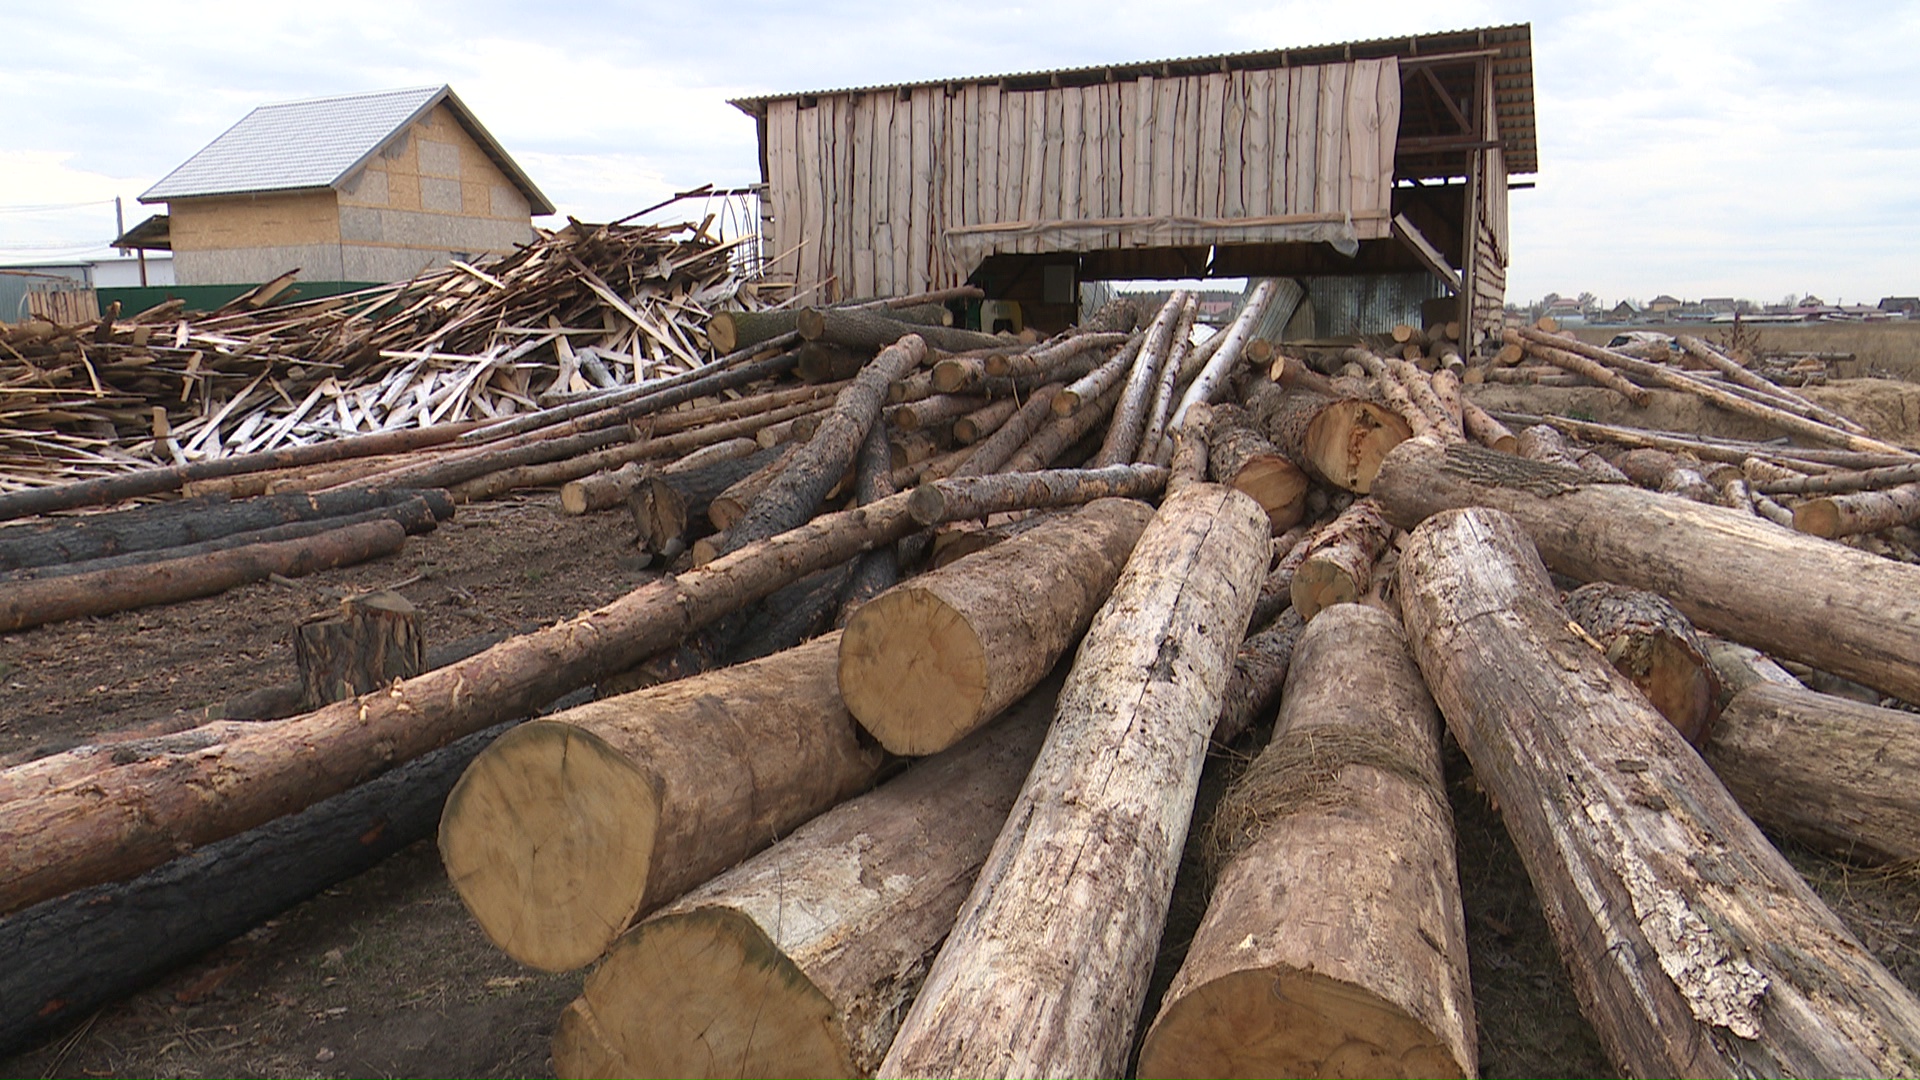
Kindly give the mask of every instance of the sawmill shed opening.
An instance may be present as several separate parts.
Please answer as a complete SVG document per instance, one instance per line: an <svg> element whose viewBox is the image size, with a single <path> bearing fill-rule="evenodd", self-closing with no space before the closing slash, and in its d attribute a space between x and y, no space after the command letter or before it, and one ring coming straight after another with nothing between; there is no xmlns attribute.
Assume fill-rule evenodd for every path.
<svg viewBox="0 0 1920 1080"><path fill-rule="evenodd" d="M1016 311L1024 324L1052 332L1076 320L1081 282L1268 277L1294 278L1322 313L1317 333L1351 332L1344 324L1391 315L1399 321L1447 313L1481 337L1498 332L1504 302L1510 177L1537 171L1529 24L1371 41L1032 73L746 98L731 102L757 122L762 180L763 243L770 276L828 300L907 293L971 283L986 291L985 319Z"/></svg>

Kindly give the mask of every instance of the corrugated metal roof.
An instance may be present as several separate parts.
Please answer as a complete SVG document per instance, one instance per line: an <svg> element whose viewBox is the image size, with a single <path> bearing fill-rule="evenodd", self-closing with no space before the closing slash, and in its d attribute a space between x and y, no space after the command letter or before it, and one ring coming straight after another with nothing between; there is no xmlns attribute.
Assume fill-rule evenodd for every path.
<svg viewBox="0 0 1920 1080"><path fill-rule="evenodd" d="M994 75L925 80L917 82L741 97L728 102L749 115L761 117L771 101L832 96L997 83L1012 90L1135 79L1145 75L1159 77L1343 62L1392 56L1406 58L1490 49L1499 51L1493 63L1500 135L1510 175L1537 172L1537 144L1533 98L1530 23L1310 46Z"/></svg>
<svg viewBox="0 0 1920 1080"><path fill-rule="evenodd" d="M553 213L552 205L450 89L445 85L287 102L258 107L140 196L142 204L192 197L326 188L336 185L413 122L444 101L497 166L522 189L535 215Z"/></svg>

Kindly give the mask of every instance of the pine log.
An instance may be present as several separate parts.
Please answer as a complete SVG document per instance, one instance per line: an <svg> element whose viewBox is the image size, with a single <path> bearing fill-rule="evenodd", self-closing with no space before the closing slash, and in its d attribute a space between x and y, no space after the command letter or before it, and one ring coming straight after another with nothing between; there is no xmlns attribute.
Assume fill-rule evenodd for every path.
<svg viewBox="0 0 1920 1080"><path fill-rule="evenodd" d="M1213 847L1223 855L1208 908L1141 1049L1139 1076L1477 1076L1476 1033L1451 815L1440 767L1439 718L1393 617L1367 607L1345 603L1329 609L1300 634L1273 738L1218 805L1211 828Z"/></svg>
<svg viewBox="0 0 1920 1080"><path fill-rule="evenodd" d="M1038 689L1005 719L882 786L821 815L772 847L693 891L623 935L562 1015L553 1050L558 1076L867 1076L878 1065L942 938L948 933L1045 734L1055 695Z"/></svg>
<svg viewBox="0 0 1920 1080"><path fill-rule="evenodd" d="M1044 404L1041 391L997 432L980 447L954 475L985 475L990 472L1028 472L1046 469L1080 439L1094 431L1109 414L1122 391L1118 383L1090 406L1065 416L1050 408L1052 399L1062 392L1056 385Z"/></svg>
<svg viewBox="0 0 1920 1080"><path fill-rule="evenodd" d="M987 375L995 377L1053 377L1052 373L1070 360L1086 353L1125 344L1131 338L1127 333L1106 332L1102 333L1074 333L1052 344L1020 353L996 353L985 357Z"/></svg>
<svg viewBox="0 0 1920 1080"><path fill-rule="evenodd" d="M1119 386L1133 367L1145 339L1145 331L1136 331L1129 336L1124 346L1112 357L1088 373L1077 378L1055 397L1052 408L1056 416L1071 416L1084 404L1097 400L1114 387Z"/></svg>
<svg viewBox="0 0 1920 1080"><path fill-rule="evenodd" d="M960 445L969 446L979 442L995 433L1025 404L1017 399L1009 397L993 400L975 410L955 419L953 426L953 436ZM1057 390L1052 386L1042 388L1050 398ZM1035 391L1036 396L1043 391Z"/></svg>
<svg viewBox="0 0 1920 1080"><path fill-rule="evenodd" d="M1265 626L1247 636L1236 653L1233 672L1223 696L1223 704L1212 734L1215 748L1228 746L1262 719L1272 715L1280 699L1296 644L1304 624L1298 613L1289 607L1280 612Z"/></svg>
<svg viewBox="0 0 1920 1080"><path fill-rule="evenodd" d="M991 404L984 398L973 395L938 394L922 400L891 407L885 413L889 425L900 433L914 433L948 424Z"/></svg>
<svg viewBox="0 0 1920 1080"><path fill-rule="evenodd" d="M855 377L863 366L874 358L874 350L853 349L828 342L808 341L798 349L795 370L796 376L808 384L823 384L837 382Z"/></svg>
<svg viewBox="0 0 1920 1080"><path fill-rule="evenodd" d="M1795 475L1789 472L1774 475L1756 484L1756 490L1766 494L1830 494L1890 488L1920 482L1920 463L1871 469L1838 471L1809 476Z"/></svg>
<svg viewBox="0 0 1920 1080"><path fill-rule="evenodd" d="M899 579L899 563L896 545L886 545L861 555L846 589L835 622L843 627L856 610L897 583ZM885 424L876 423L869 430L856 466L856 505L871 505L894 494Z"/></svg>
<svg viewBox="0 0 1920 1080"><path fill-rule="evenodd" d="M1718 714L1719 685L1702 639L1678 609L1659 594L1596 581L1573 591L1564 599L1568 614L1601 648L1609 663L1640 690L1690 744L1703 746Z"/></svg>
<svg viewBox="0 0 1920 1080"><path fill-rule="evenodd" d="M128 882L88 887L0 919L0 1006L0 1054L8 1054L119 997L333 885L368 870L385 858L433 834L447 791L476 754L510 726L512 721L465 737L371 781L239 835L205 846Z"/></svg>
<svg viewBox="0 0 1920 1080"><path fill-rule="evenodd" d="M708 339L718 353L727 354L759 345L781 335L792 333L796 330L798 311L789 309L762 311L722 311L708 318L705 329Z"/></svg>
<svg viewBox="0 0 1920 1080"><path fill-rule="evenodd" d="M1519 329L1509 328L1502 332L1506 344L1519 346L1527 352L1556 367L1620 394L1633 404L1643 408L1652 403L1651 393L1645 388L1638 386L1607 366L1577 352L1570 351L1564 347L1571 339L1529 333Z"/></svg>
<svg viewBox="0 0 1920 1080"><path fill-rule="evenodd" d="M1309 478L1256 428L1247 414L1237 406L1223 405L1214 408L1207 433L1210 474L1215 481L1250 494L1268 513L1271 530L1277 535L1296 525L1305 514L1305 494L1310 484Z"/></svg>
<svg viewBox="0 0 1920 1080"><path fill-rule="evenodd" d="M1910 483L1887 489L1821 496L1801 502L1792 509L1794 528L1808 534L1829 538L1857 535L1920 522L1920 483Z"/></svg>
<svg viewBox="0 0 1920 1080"><path fill-rule="evenodd" d="M1505 453L1517 453L1517 440L1510 430L1473 401L1462 397L1461 402L1464 429L1469 437L1478 444Z"/></svg>
<svg viewBox="0 0 1920 1080"><path fill-rule="evenodd" d="M1356 364L1372 378L1375 391L1391 410L1404 421L1414 436L1425 436L1447 439L1445 428L1432 412L1427 411L1414 401L1405 383L1395 376L1385 360L1366 349L1357 347L1345 350L1342 355L1351 363Z"/></svg>
<svg viewBox="0 0 1920 1080"><path fill-rule="evenodd" d="M1361 494L1369 493L1381 461L1396 444L1412 436L1412 428L1390 409L1356 397L1334 397L1298 385L1283 390L1270 382L1259 382L1247 391L1244 402L1271 440L1290 459L1327 483Z"/></svg>
<svg viewBox="0 0 1920 1080"><path fill-rule="evenodd" d="M1765 398L1809 418L1858 435L1869 435L1868 430L1850 419L1818 405L1795 393L1756 374L1697 337L1679 334L1675 340L1686 355L1725 375L1731 382L1757 392Z"/></svg>
<svg viewBox="0 0 1920 1080"><path fill-rule="evenodd" d="M1210 450L1207 440L1207 432L1212 423L1212 406L1205 403L1197 403L1188 411L1185 421L1180 427L1170 430L1162 444L1169 469L1168 494L1188 484L1203 484L1207 482Z"/></svg>
<svg viewBox="0 0 1920 1080"><path fill-rule="evenodd" d="M953 745L1030 691L1083 633L1111 589L1153 513L1146 504L1128 499L1109 499L1053 519L987 551L908 581L867 603L850 620L842 640L838 672L840 692L855 720L887 750L900 755L929 755Z"/></svg>
<svg viewBox="0 0 1920 1080"><path fill-rule="evenodd" d="M1920 1003L1858 943L1757 829L1675 729L1569 625L1527 536L1506 514L1479 508L1441 513L1416 530L1402 553L1400 573L1409 639L1441 713L1499 807L1540 899L1586 1015L1616 1066L1629 1075L1905 1075L1920 1064Z"/></svg>
<svg viewBox="0 0 1920 1080"><path fill-rule="evenodd" d="M1546 424L1537 424L1523 429L1515 445L1515 453L1530 460L1576 468L1598 482L1626 482L1630 479L1611 462L1596 452L1570 445L1558 429Z"/></svg>
<svg viewBox="0 0 1920 1080"><path fill-rule="evenodd" d="M790 444L754 457L760 463L754 470L741 476L708 500L705 515L716 529L725 530L741 519L755 500L792 466L804 449L803 444Z"/></svg>
<svg viewBox="0 0 1920 1080"><path fill-rule="evenodd" d="M1158 375L1172 347L1173 333L1188 296L1185 291L1175 290L1160 310L1149 328L1124 382L1102 445L1092 463L1098 467L1131 460L1137 447Z"/></svg>
<svg viewBox="0 0 1920 1080"><path fill-rule="evenodd" d="M342 599L338 612L307 620L294 629L294 652L303 688L301 709L311 710L332 702L345 700L418 674L423 668L425 652L414 605L395 592L384 590Z"/></svg>
<svg viewBox="0 0 1920 1080"><path fill-rule="evenodd" d="M1317 529L1301 526L1274 540L1273 550L1280 554L1265 577L1250 620L1250 627L1264 626L1292 605L1291 588L1293 577L1312 548L1312 539Z"/></svg>
<svg viewBox="0 0 1920 1080"><path fill-rule="evenodd" d="M1121 1076L1164 922L1204 758L1270 543L1265 515L1250 498L1217 485L1193 485L1167 497L1079 649L1044 746L968 900L880 1068L881 1076Z"/></svg>
<svg viewBox="0 0 1920 1080"><path fill-rule="evenodd" d="M1716 503L1720 502L1717 489L1707 482L1697 467L1697 462L1663 450L1643 448L1629 450L1612 458L1612 465L1636 485L1702 503Z"/></svg>
<svg viewBox="0 0 1920 1080"><path fill-rule="evenodd" d="M186 500L0 531L0 571L87 561L130 553L170 549L290 523L338 518L420 498L420 492L351 490L311 494L301 493L265 496L235 501L218 498ZM431 495L438 518L450 517L453 509L442 492Z"/></svg>
<svg viewBox="0 0 1920 1080"><path fill-rule="evenodd" d="M833 682L839 635L831 635L775 656L578 707L517 728L478 757L449 795L440 830L440 849L452 884L488 938L518 961L547 971L569 970L593 961L639 915L695 886L872 782L885 756L861 745Z"/></svg>
<svg viewBox="0 0 1920 1080"><path fill-rule="evenodd" d="M869 427L878 419L890 384L921 364L926 349L921 339L909 334L896 344L890 344L842 391L820 428L796 458L754 502L746 515L727 531L727 538L717 554L725 554L801 525L811 518L828 492L853 463Z"/></svg>
<svg viewBox="0 0 1920 1080"><path fill-rule="evenodd" d="M1436 391L1428 374L1406 360L1388 361L1387 366L1393 377L1404 386L1416 406L1431 419L1442 438L1448 441L1461 441L1465 439L1462 414L1460 408L1450 408Z"/></svg>
<svg viewBox="0 0 1920 1080"><path fill-rule="evenodd" d="M1390 545L1393 529L1381 515L1378 505L1371 499L1359 499L1314 536L1290 583L1291 606L1310 624L1317 614L1331 605L1358 602L1368 591L1372 582L1374 565Z"/></svg>
<svg viewBox="0 0 1920 1080"><path fill-rule="evenodd" d="M643 462L633 462L612 471L569 482L561 488L561 505L565 514L576 515L609 509L626 503L629 496L644 479L657 474L674 476L676 484L691 485L694 480L680 475L710 468L716 468L715 478L728 475L735 469L750 471L749 461L763 449L752 438L734 438L697 450L676 461L656 469ZM721 489L738 477L733 475L722 483ZM722 462L742 463L723 467ZM706 498L702 502L711 502L710 492ZM686 486L679 488L686 495Z"/></svg>
<svg viewBox="0 0 1920 1080"><path fill-rule="evenodd" d="M821 412L811 412L804 415L794 416L776 423L771 423L755 432L754 437L757 445L763 448L781 446L790 443L803 443L810 440L818 431L821 420Z"/></svg>
<svg viewBox="0 0 1920 1080"><path fill-rule="evenodd" d="M1920 700L1920 569L1785 530L1733 510L1670 498L1625 485L1591 484L1579 473L1466 446L1444 447L1412 442L1395 449L1383 465L1375 496L1390 522L1405 529L1448 507L1490 506L1514 515L1537 543L1541 556L1555 571L1583 581L1604 581L1661 592L1699 628L1841 675L1906 700Z"/></svg>
<svg viewBox="0 0 1920 1080"><path fill-rule="evenodd" d="M400 523L383 518L298 539L245 545L200 555L58 577L0 584L0 634L50 623L210 595L273 575L298 576L381 557L399 550L407 533Z"/></svg>
<svg viewBox="0 0 1920 1080"><path fill-rule="evenodd" d="M1009 344L1009 340L995 335L946 327L926 326L903 322L882 311L838 308L808 308L798 311L798 327L802 337L809 341L825 341L851 348L878 351L893 345L908 335L918 335L927 346L947 352L962 352L970 349L1001 348Z"/></svg>
<svg viewBox="0 0 1920 1080"><path fill-rule="evenodd" d="M1909 863L1920 858L1920 798L1912 779L1920 770L1920 716L1790 685L1758 680L1733 695L1703 752L1717 774L1756 822L1770 831L1843 858L1870 863Z"/></svg>

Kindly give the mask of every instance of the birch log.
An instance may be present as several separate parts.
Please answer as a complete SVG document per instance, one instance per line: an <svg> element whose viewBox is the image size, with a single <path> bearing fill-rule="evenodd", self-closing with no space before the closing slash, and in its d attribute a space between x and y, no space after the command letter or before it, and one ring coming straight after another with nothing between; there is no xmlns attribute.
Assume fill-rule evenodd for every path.
<svg viewBox="0 0 1920 1080"><path fill-rule="evenodd" d="M1477 508L1439 514L1416 530L1401 555L1400 582L1408 635L1428 685L1481 782L1497 801L1537 892L1585 1013L1617 1068L1638 1076L1897 1076L1920 1069L1920 1003L1859 944L1764 837L1674 728L1571 627L1525 532L1506 514Z"/></svg>
<svg viewBox="0 0 1920 1080"><path fill-rule="evenodd" d="M1269 552L1266 516L1248 496L1214 485L1188 485L1166 499L1080 648L1039 759L878 1074L892 1076L1121 1075L1161 933L1204 756Z"/></svg>

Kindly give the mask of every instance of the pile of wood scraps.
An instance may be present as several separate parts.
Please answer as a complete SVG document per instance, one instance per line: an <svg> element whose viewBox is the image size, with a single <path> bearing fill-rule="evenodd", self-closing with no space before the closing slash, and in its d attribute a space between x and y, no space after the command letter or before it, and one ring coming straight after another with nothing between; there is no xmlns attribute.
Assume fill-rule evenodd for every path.
<svg viewBox="0 0 1920 1080"><path fill-rule="evenodd" d="M1920 458L1803 399L1709 363L1719 380L1555 336L1515 333L1521 350L1634 401L1653 382L1777 424L1797 445L1740 442L1480 408L1471 375L1499 369L1432 330L1304 346L1253 337L1273 289L1256 286L1225 331L1193 345L1197 297L1181 290L1145 311L1123 302L1051 340L979 334L944 325L931 295L717 320L730 353L699 369L442 432L429 443L312 461L270 456L222 477L154 469L147 491L214 484L238 508L268 499L460 502L558 486L564 513L630 515L636 545L670 572L603 607L307 712L115 754L84 748L0 772L1 944L50 931L176 881L182 847L219 851L408 768L432 772L440 852L455 890L491 942L533 968L594 970L559 1019L552 1056L561 1076L800 1072L842 1075L1476 1075L1480 1064L1451 810L1440 769L1443 724L1506 819L1595 1031L1620 1070L1646 1074L1904 1075L1920 1060L1920 1002L1831 914L1760 829L1884 864L1920 856L1920 736L1899 703L1920 701L1920 571L1893 549L1920 511ZM0 1010L0 1038L42 1030L101 996L25 949ZM1189 833L1216 854L1199 928L1156 1008L1147 996ZM1209 752L1246 766L1211 821L1193 817ZM1889 704L1834 703L1767 657L1861 684ZM1885 549L1832 541L1871 528Z"/></svg>
<svg viewBox="0 0 1920 1080"><path fill-rule="evenodd" d="M698 367L710 357L703 326L719 308L757 303L733 264L733 243L716 243L695 226L574 224L477 266L457 261L404 282L316 300L263 306L294 283L291 273L205 315L186 315L175 301L125 319L113 308L96 323L68 325L39 320L0 330L0 492L153 464L195 462L297 446L343 436L523 414L553 400L654 380Z"/></svg>

